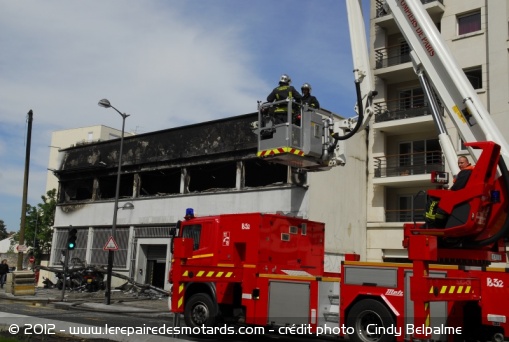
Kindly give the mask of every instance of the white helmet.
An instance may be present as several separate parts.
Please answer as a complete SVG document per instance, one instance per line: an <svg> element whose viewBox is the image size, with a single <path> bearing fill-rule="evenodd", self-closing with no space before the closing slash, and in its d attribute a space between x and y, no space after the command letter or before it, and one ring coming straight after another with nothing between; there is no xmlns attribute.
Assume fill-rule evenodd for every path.
<svg viewBox="0 0 509 342"><path fill-rule="evenodd" d="M280 83L285 83L290 84L291 82L291 78L286 74L282 74L280 78Z"/></svg>
<svg viewBox="0 0 509 342"><path fill-rule="evenodd" d="M304 89L308 89L311 94L311 92L312 88L310 84L308 83L304 83L301 87L302 92Z"/></svg>

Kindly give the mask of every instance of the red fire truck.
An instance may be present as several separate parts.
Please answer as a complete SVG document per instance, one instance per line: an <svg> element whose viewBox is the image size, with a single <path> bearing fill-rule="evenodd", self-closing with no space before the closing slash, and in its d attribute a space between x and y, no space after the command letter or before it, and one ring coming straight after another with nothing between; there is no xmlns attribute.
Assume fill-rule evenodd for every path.
<svg viewBox="0 0 509 342"><path fill-rule="evenodd" d="M509 174L506 163L509 159L509 145L451 54L420 0L385 0L385 9L390 12L412 50L411 58L434 118L442 151L452 173L458 174L457 156L444 122L442 108L456 128L476 165L463 189L452 191L441 187L440 183L448 183L448 173L435 173L432 179L440 187L427 193L447 219L438 227L420 222L405 224L401 243L408 251L409 264L361 262L358 255L347 255L337 273L324 272L324 225L313 221L273 214L256 213L221 215L197 218L190 212L178 227L172 240L173 258L169 279L172 284L171 312L183 314L188 327L213 326L222 321L269 327L269 331L284 333L288 327L303 327L303 333L346 336L353 341L433 340L448 341L503 341L509 338L509 277L507 269L489 268L492 262L506 263L506 241L509 236ZM370 69L361 6L359 0L346 0L355 66L354 70L358 101L356 118L345 119L324 110L315 110L302 105L299 122L292 120L298 105L288 99L287 123L276 123L270 116L270 104L260 103L258 121L251 126L258 137L258 157L310 171L326 170L345 163L340 141L347 139L365 126L373 114L374 78Z"/></svg>
<svg viewBox="0 0 509 342"><path fill-rule="evenodd" d="M173 238L173 259L170 278L173 284L172 297L172 312L183 312L187 326L216 325L220 316L227 321L243 322L248 324L265 325L270 324L281 325L310 323L314 328L323 317L323 306L330 306L329 296L338 296L339 273L329 274L324 272L324 224L307 220L280 215L255 213L222 215L197 218L189 212L186 219L179 227L179 238Z"/></svg>
<svg viewBox="0 0 509 342"><path fill-rule="evenodd" d="M254 213L211 216L197 218L188 212L187 219L179 224L177 237L173 239L173 256L170 280L173 284L171 302L172 313L183 314L187 327L213 327L221 323L240 323L267 327L267 332L290 334L285 327L301 327L301 332L317 335L348 335L352 341L402 341L420 332L429 334L435 339L477 337L502 338L509 330L509 323L506 319L509 306L509 275L506 269L487 268L482 266L429 265L427 278L416 280L414 264L360 262L357 255L346 255L338 273L324 272L324 224L312 221L281 215ZM413 314L415 302L420 301L432 302L422 324ZM421 245L419 255L432 259L439 249ZM497 260L503 253L485 252ZM411 291L410 286L420 287L421 293Z"/></svg>

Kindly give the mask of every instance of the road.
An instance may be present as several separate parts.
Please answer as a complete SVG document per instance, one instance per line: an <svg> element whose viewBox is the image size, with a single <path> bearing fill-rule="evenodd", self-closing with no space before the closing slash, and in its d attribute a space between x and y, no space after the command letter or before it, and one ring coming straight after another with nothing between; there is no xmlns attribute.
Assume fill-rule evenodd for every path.
<svg viewBox="0 0 509 342"><path fill-rule="evenodd" d="M0 322L8 324L5 328L14 325L18 327L18 333L25 335L38 335L49 336L54 334L59 335L79 335L85 339L95 339L121 341L171 341L171 330L173 326L173 320L167 315L161 315L146 313L110 313L91 311L85 311L74 308L70 305L63 309L52 304L45 304L4 300L0 300ZM295 336L283 336L271 334L241 335L238 327L230 327L224 327L221 332L213 336L186 335L174 336L181 340L202 342L227 341L231 342L269 340L286 341L300 340ZM315 338L312 340L318 342L324 340ZM308 338L303 337L299 339L305 342Z"/></svg>
<svg viewBox="0 0 509 342"><path fill-rule="evenodd" d="M128 314L109 313L89 311L84 311L77 309L73 309L71 305L64 309L55 307L53 304L46 304L1 300L0 307L1 307L0 322L17 325L20 333L24 335L50 335L54 334L67 335L80 335L86 337L91 337L115 340L129 340L128 338L122 339L114 338L110 335L133 335L134 337L134 328L140 328L139 332L146 332L150 328L159 328L164 325L171 326L171 321L167 318L155 317L151 317L147 314L141 315ZM128 331L128 327L133 328ZM137 338L132 338L133 342Z"/></svg>

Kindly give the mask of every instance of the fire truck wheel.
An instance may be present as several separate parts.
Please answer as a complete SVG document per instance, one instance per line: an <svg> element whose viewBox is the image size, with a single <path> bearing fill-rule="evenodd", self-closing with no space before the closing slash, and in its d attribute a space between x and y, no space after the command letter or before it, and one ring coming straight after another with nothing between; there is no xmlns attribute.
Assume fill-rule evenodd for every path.
<svg viewBox="0 0 509 342"><path fill-rule="evenodd" d="M364 299L355 304L350 311L347 318L347 326L354 329L354 334L349 336L350 341L357 342L385 342L394 341L394 335L383 334L383 329L375 329L372 327L379 327L392 328L395 326L395 322L389 310L381 303L373 299Z"/></svg>
<svg viewBox="0 0 509 342"><path fill-rule="evenodd" d="M200 327L203 325L207 327L212 327L216 325L217 319L217 310L215 305L213 301L208 294L201 293L196 293L190 297L185 306L184 316L186 325L189 327Z"/></svg>

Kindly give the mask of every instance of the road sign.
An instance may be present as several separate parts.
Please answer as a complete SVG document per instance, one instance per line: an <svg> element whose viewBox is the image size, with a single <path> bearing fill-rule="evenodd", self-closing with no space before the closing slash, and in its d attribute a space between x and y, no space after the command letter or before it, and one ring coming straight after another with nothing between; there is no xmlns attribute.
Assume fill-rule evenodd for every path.
<svg viewBox="0 0 509 342"><path fill-rule="evenodd" d="M35 257L33 256L32 255L29 259L29 263L34 263L35 261Z"/></svg>
<svg viewBox="0 0 509 342"><path fill-rule="evenodd" d="M109 239L103 248L103 250L108 251L106 250L118 251L118 246L113 237L111 235Z"/></svg>
<svg viewBox="0 0 509 342"><path fill-rule="evenodd" d="M25 245L18 245L16 248L17 251L19 252L23 252L27 251L27 246Z"/></svg>

